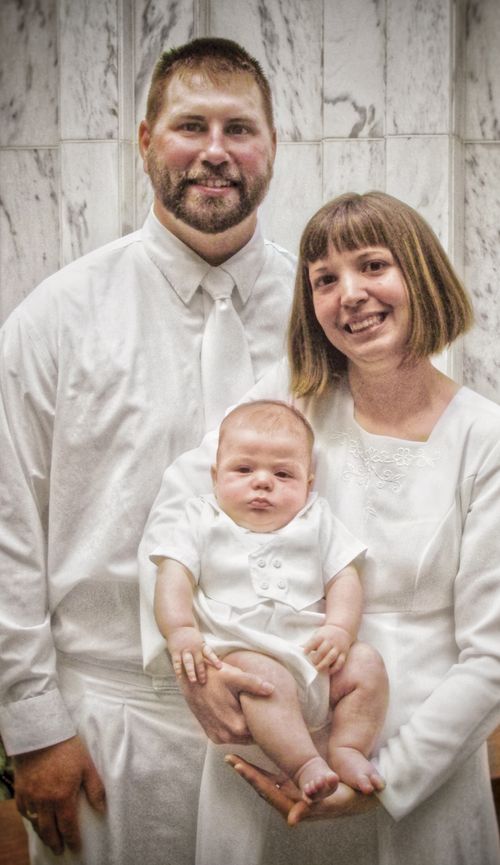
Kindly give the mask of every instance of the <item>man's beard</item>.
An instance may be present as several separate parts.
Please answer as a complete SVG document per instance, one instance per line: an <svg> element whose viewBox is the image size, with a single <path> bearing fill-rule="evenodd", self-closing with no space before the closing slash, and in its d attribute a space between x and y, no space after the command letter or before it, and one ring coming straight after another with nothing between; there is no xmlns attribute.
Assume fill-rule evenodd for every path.
<svg viewBox="0 0 500 865"><path fill-rule="evenodd" d="M208 173L202 170L196 175L183 172L175 172L159 165L154 151L150 149L147 159L148 172L155 194L167 211L171 212L175 217L195 229L210 234L220 233L239 224L256 209L265 196L272 176L272 162L268 163L266 173L253 177L250 182L240 176L235 179L227 169L212 165ZM197 205L192 195L191 204L187 204L186 190L195 182L200 183L209 177L231 180L239 192L239 201L229 206L224 198L205 196Z"/></svg>

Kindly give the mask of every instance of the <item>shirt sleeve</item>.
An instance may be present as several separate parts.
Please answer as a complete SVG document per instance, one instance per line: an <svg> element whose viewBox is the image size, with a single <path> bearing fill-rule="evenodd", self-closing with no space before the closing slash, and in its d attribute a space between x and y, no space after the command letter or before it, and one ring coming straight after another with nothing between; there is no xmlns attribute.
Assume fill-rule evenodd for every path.
<svg viewBox="0 0 500 865"><path fill-rule="evenodd" d="M188 501L181 516L177 521L169 533L150 554L151 561L158 566L163 559L167 558L176 560L189 570L195 582L199 583L200 573L200 529L204 504L202 498L196 497Z"/></svg>
<svg viewBox="0 0 500 865"><path fill-rule="evenodd" d="M14 312L0 333L0 449L1 455L0 486L0 730L8 753L18 754L54 744L76 733L57 686L55 650L52 639L47 578L47 548L48 501L50 481L51 445L56 387L56 368L43 342L18 314Z"/></svg>
<svg viewBox="0 0 500 865"><path fill-rule="evenodd" d="M500 544L498 522L500 495L500 447L496 446L490 453L474 480L468 511L464 519L459 568L454 585L454 606L455 636L458 652L457 660L430 695L379 752L377 764L388 785L379 797L387 811L397 820L409 813L447 780L464 761L477 750L500 722Z"/></svg>
<svg viewBox="0 0 500 865"><path fill-rule="evenodd" d="M211 487L210 467L215 461L218 439L218 430L207 433L200 446L183 454L168 467L163 476L160 488L149 515L138 551L138 569L140 584L140 598L141 636L144 668L147 673L157 677L173 675L166 649L166 643L156 625L153 608L156 568L150 558L151 552L161 545L169 543L187 499L205 494ZM246 402L264 398L288 400L288 379L287 366L284 361L276 364L248 393L240 402Z"/></svg>
<svg viewBox="0 0 500 865"><path fill-rule="evenodd" d="M356 559L366 553L366 546L348 530L346 526L332 513L328 503L325 499L320 498L317 505L321 508L320 541L322 556L324 582L326 587L348 564L354 564Z"/></svg>

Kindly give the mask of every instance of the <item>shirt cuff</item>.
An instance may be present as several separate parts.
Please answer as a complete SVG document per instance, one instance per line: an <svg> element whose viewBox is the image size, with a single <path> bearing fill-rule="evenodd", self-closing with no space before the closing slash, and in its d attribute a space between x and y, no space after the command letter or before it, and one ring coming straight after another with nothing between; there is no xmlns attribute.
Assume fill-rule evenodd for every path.
<svg viewBox="0 0 500 865"><path fill-rule="evenodd" d="M22 754L50 746L74 736L77 732L59 691L55 689L41 695L10 703L0 707L0 729L6 752L10 755Z"/></svg>

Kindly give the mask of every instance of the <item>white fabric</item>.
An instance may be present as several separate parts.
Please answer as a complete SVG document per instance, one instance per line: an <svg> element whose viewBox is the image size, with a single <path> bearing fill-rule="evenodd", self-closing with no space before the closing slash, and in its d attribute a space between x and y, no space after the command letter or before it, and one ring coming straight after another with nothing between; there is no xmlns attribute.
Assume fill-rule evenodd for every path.
<svg viewBox="0 0 500 865"><path fill-rule="evenodd" d="M202 288L212 297L213 305L204 330L201 353L202 388L204 398L206 427L211 430L220 422L228 405L234 404L254 383L254 376L245 332L240 319L234 308L231 296L235 285L231 276L223 267L209 269L202 281Z"/></svg>
<svg viewBox="0 0 500 865"><path fill-rule="evenodd" d="M322 398L296 401L314 427L318 449L316 472L318 492L328 500L333 511L369 547L362 568L366 608L359 636L381 650L390 676L391 698L377 763L388 784L380 798L384 806L371 816L329 823L321 843L312 847L315 826L291 837L274 825L263 863L335 862L419 865L425 861L448 865L499 865L498 837L483 742L500 721L500 539L498 528L500 501L500 407L462 387L444 413L427 442L412 442L368 434L354 421L352 399L345 384L341 383ZM211 435L201 450L178 460L166 475L150 523L158 537L169 534L182 489L191 495L205 487L216 436ZM235 779L227 780L222 793L219 787L222 768L211 750L201 793L200 845L209 837L209 823L215 824L237 795L246 797L237 807L240 818L261 827L262 804ZM286 365L281 365L254 388L248 397L289 399ZM232 865L249 865L253 861L249 852L236 843ZM337 842L343 845L350 831L353 847L342 859ZM355 844L368 851L364 859ZM244 824L234 831L246 835ZM327 837L327 856L322 846ZM202 859L199 865L213 865Z"/></svg>
<svg viewBox="0 0 500 865"><path fill-rule="evenodd" d="M0 730L11 754L49 745L72 735L76 728L57 674L55 650L111 670L142 671L136 550L163 468L182 451L198 442L205 428L200 369L201 338L212 303L199 287L209 265L165 230L151 212L142 230L112 243L69 265L37 288L10 317L1 331L0 417ZM246 330L256 379L282 353L286 315L293 285L294 261L289 254L263 239L258 229L249 243L224 265L236 284L234 304ZM122 784L123 805L128 808L127 821L139 847L142 837L165 825L186 839L183 857L168 861L168 843L159 845L156 860L149 858L149 865L192 865L194 841L191 831L191 808L196 808L197 775L189 765L176 790L177 811L171 807L170 794L149 796L150 820L143 825L134 790L143 769L142 750L164 755L166 746L158 727L149 722L146 709L132 702L145 732L135 743L127 784ZM183 705L175 737L166 725L169 754L181 748L190 714ZM168 789L169 764L154 758L154 771ZM92 741L93 754L99 765L103 762ZM125 684L121 701L128 703L128 690ZM99 859L85 865L109 865Z"/></svg>
<svg viewBox="0 0 500 865"><path fill-rule="evenodd" d="M191 573L196 583L193 605L202 633L219 657L239 649L255 650L276 658L287 667L295 679L304 718L310 728L319 728L326 723L329 713L329 677L327 671L319 674L301 647L325 621L325 587L345 567L364 552L365 548L332 514L325 500L312 493L307 504L290 523L277 531L265 534L251 532L234 523L218 506L212 495L190 499L171 537L153 551L150 558L157 563L163 558L172 558L182 563Z"/></svg>

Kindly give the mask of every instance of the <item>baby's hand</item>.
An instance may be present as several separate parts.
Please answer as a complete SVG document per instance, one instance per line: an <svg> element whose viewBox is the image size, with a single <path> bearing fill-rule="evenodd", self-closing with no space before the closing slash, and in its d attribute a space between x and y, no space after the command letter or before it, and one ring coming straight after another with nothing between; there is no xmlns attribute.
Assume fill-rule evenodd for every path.
<svg viewBox="0 0 500 865"><path fill-rule="evenodd" d="M187 626L174 629L170 634L167 643L176 677L181 678L184 672L190 682L204 684L207 679L205 662L218 669L223 665L213 650L205 643L201 634L197 628Z"/></svg>
<svg viewBox="0 0 500 865"><path fill-rule="evenodd" d="M326 624L316 630L304 647L305 653L309 655L312 663L319 670L328 670L332 673L340 671L344 665L353 640L349 632L339 626Z"/></svg>

